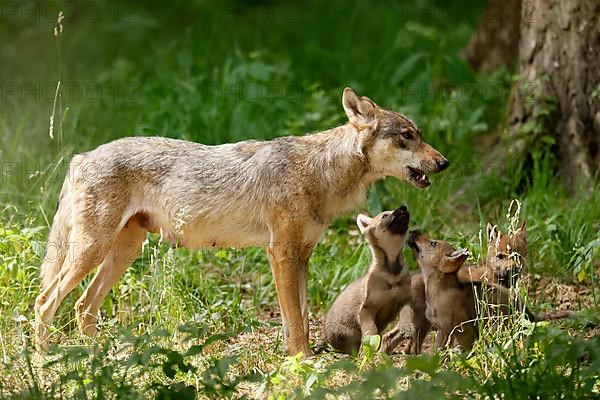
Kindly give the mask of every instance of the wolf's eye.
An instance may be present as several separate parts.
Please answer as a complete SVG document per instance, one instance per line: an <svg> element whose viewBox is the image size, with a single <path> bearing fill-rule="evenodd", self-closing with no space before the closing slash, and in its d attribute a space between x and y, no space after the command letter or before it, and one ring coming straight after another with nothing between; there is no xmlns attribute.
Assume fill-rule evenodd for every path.
<svg viewBox="0 0 600 400"><path fill-rule="evenodd" d="M436 248L437 244L437 242L433 241L430 242L430 243L433 248Z"/></svg>
<svg viewBox="0 0 600 400"><path fill-rule="evenodd" d="M403 132L401 133L404 138L408 140L412 140L412 135L408 132Z"/></svg>
<svg viewBox="0 0 600 400"><path fill-rule="evenodd" d="M497 256L497 257L499 260L503 260L505 258L505 254L501 253L500 252Z"/></svg>
<svg viewBox="0 0 600 400"><path fill-rule="evenodd" d="M388 215L387 214L383 214L382 216L382 220L383 219L387 218Z"/></svg>

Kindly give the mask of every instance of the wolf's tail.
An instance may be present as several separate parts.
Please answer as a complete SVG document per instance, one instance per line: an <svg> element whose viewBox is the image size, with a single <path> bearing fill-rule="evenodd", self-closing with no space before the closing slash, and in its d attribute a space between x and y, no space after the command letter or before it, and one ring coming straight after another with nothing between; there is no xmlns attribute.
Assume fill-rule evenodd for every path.
<svg viewBox="0 0 600 400"><path fill-rule="evenodd" d="M70 196L68 196L70 189L69 174L67 174L60 195L56 213L50 231L46 251L40 270L40 275L42 282L42 291L47 288L58 274L65 259L69 248L69 239L72 227L71 218Z"/></svg>

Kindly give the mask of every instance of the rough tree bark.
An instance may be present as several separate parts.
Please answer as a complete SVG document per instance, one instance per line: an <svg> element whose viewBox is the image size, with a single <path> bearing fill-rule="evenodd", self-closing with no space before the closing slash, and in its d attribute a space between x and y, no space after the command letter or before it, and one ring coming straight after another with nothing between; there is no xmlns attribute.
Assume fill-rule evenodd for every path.
<svg viewBox="0 0 600 400"><path fill-rule="evenodd" d="M530 120L540 125L543 132L554 137L558 156L561 162L563 177L568 186L573 189L580 185L589 186L600 169L600 2L596 0L536 0L523 2L521 13L521 37L519 51L520 94L514 95L509 120L512 130L516 131ZM540 112L549 114L540 117Z"/></svg>
<svg viewBox="0 0 600 400"><path fill-rule="evenodd" d="M581 186L591 187L600 170L600 0L523 0L520 5L520 37L518 49L519 78L510 100L507 127L515 142L524 143L518 140L519 135L548 135L553 137L556 143L553 147L560 162L564 181L571 190ZM526 137L524 142L529 143L532 138ZM487 53L483 52L479 56L486 57ZM482 60L478 65L487 65ZM521 150L528 150L524 145ZM533 132L528 128L534 126Z"/></svg>

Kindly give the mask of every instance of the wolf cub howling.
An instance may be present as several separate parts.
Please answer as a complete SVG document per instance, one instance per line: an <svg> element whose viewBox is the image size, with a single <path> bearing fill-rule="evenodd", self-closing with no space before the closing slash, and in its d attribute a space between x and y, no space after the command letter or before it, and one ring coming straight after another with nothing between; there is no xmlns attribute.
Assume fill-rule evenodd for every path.
<svg viewBox="0 0 600 400"><path fill-rule="evenodd" d="M324 326L325 339L333 348L346 353L355 353L359 350L362 337L379 334L395 319L402 307L410 302L410 277L403 261L402 251L409 223L409 211L403 206L393 211L385 211L372 218L362 214L357 217L357 225L369 244L372 256L372 263L366 274L348 286L335 300L325 319ZM387 349L385 337L382 344L382 349Z"/></svg>

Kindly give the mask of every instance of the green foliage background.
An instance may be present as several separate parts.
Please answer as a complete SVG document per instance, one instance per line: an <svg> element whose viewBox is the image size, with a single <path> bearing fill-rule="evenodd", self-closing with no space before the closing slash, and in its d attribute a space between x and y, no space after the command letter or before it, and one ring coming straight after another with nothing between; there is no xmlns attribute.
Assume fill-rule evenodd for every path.
<svg viewBox="0 0 600 400"><path fill-rule="evenodd" d="M372 212L406 203L416 227L471 249L477 259L484 255L480 231L488 221L508 227L506 212L512 199L522 201L521 216L527 220L529 247L528 272L565 282L575 281L590 289L572 307L585 309L597 303L598 248L600 241L600 190L568 195L556 175L556 160L549 151L550 142L532 143L530 155L522 159L504 153L493 159L483 157L489 147L483 136L494 131L500 137L514 75L506 68L484 76L473 73L460 56L481 15L486 1L392 0L263 1L257 0L134 2L99 0L88 3L28 1L2 1L0 31L0 74L2 78L0 118L0 334L4 366L0 395L22 390L35 396L86 395L90 367L123 368L87 353L63 353L64 361L47 366L25 353L31 344L32 305L39 288L37 273L66 165L73 155L119 137L134 135L160 135L213 144L249 139L267 139L283 135L298 135L342 124L345 120L340 102L342 87L351 86L380 104L408 115L421 127L425 139L451 160L451 169L435 177L429 190L419 191L390 178L373 187L366 208ZM127 340L117 334L119 325L130 326L128 335L146 335L160 327L172 333L157 335L166 357L185 346L177 327L183 323L198 324L204 333L195 339L225 332L237 337L249 332L268 339L249 352L234 339L221 340L206 352L185 356L194 357L197 369L162 375L162 363L151 364L141 383L131 383L132 392L155 396L181 389L210 396L197 376L214 368L235 377L252 376L264 382L265 393L277 393L282 376L292 375L306 382L319 367L283 359L277 327L275 290L263 250L257 249L204 252L174 251L151 235L140 258L117 285L103 306L102 336L95 342L79 337L71 308L90 278L70 296L57 315L55 341L68 347L99 342L107 353ZM353 214L334 222L311 257L309 292L314 325L343 286L363 273L370 257L364 244L353 235ZM489 369L481 391L504 390L497 379L513 374L512 367L537 359L532 349L523 360L509 358ZM392 369L366 377L354 371L349 376L389 386L413 370L394 374ZM598 362L587 349L570 360L582 371ZM72 368L69 356L90 361L74 365L81 373L63 381L57 377ZM62 35L53 35L59 7L64 11ZM538 308L551 307L534 290L529 299ZM443 367L469 375L459 362L443 362ZM234 357L233 370L218 363L222 355ZM49 120L55 107L54 140L49 136ZM56 82L61 80L61 91L54 108ZM472 393L476 384L454 389ZM563 361L550 357L548 369ZM44 379L43 370L56 371Z"/></svg>

